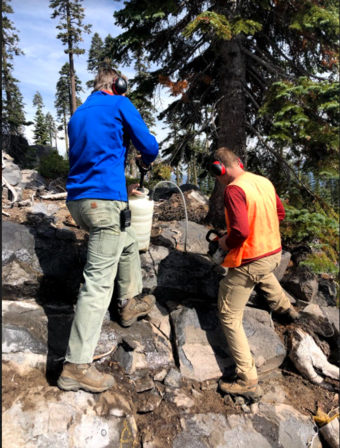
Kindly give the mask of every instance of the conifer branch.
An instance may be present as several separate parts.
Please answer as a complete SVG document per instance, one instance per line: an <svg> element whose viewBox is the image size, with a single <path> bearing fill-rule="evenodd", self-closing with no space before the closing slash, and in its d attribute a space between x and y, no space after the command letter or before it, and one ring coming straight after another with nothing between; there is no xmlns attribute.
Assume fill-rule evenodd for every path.
<svg viewBox="0 0 340 448"><path fill-rule="evenodd" d="M244 54L248 56L266 68L269 72L273 73L277 78L279 74L284 78L289 79L293 78L292 77L287 75L284 73L277 67L270 63L255 55L244 47L242 46L241 45L241 50Z"/></svg>

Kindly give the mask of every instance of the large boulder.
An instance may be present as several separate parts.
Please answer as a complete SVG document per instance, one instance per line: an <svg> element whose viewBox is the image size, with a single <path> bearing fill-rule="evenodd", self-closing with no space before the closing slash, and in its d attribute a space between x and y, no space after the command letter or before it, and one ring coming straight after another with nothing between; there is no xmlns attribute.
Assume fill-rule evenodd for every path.
<svg viewBox="0 0 340 448"><path fill-rule="evenodd" d="M78 252L75 234L67 229L57 229L53 224L54 218L47 218L42 215L36 215L35 228L31 228L7 221L3 222L2 231L2 264L3 268L2 277L2 285L3 299L16 300L36 297L47 302L56 301L65 302L74 300L78 293L81 279L81 268L78 258Z"/></svg>
<svg viewBox="0 0 340 448"><path fill-rule="evenodd" d="M25 189L37 190L37 189L42 187L46 187L46 183L44 179L36 170L31 169L23 169L25 170L21 170L22 178L22 180L25 185Z"/></svg>
<svg viewBox="0 0 340 448"><path fill-rule="evenodd" d="M73 318L73 308L65 306L41 306L34 302L19 302L3 301L3 311L2 344L3 360L11 361L18 371L22 373L34 367L46 370L49 374L51 369L56 367L54 360L65 356ZM170 329L164 320L159 329L155 320L155 314L149 318L150 322L143 321L137 322L130 328L123 328L116 322L111 321L109 317L105 318L94 356L100 356L111 351L115 360L128 374L174 368L174 360L172 352L171 342L165 333Z"/></svg>
<svg viewBox="0 0 340 448"><path fill-rule="evenodd" d="M304 301L308 302L312 302L316 295L318 291L318 285L317 276L310 271L307 267L301 266L293 268L283 277L282 284L285 289L295 297Z"/></svg>
<svg viewBox="0 0 340 448"><path fill-rule="evenodd" d="M208 307L194 301L180 307L171 312L171 319L173 323L174 336L181 372L184 377L198 381L220 378L234 363L231 357L221 324L215 307ZM275 331L270 325L270 318L268 312L246 307L244 314L243 324L256 365L260 374L276 368L281 365L286 355L286 350Z"/></svg>
<svg viewBox="0 0 340 448"><path fill-rule="evenodd" d="M59 391L56 387L50 388L40 386L27 389L24 394L19 395L11 406L3 412L3 425L2 442L4 448L20 448L24 446L28 448L50 448L61 447L78 448L131 447L137 443L137 428L129 398L121 394L117 388L97 395L80 391L76 393Z"/></svg>
<svg viewBox="0 0 340 448"><path fill-rule="evenodd" d="M291 407L283 404L277 405L272 405L265 403L260 403L252 406L252 412L245 414L224 415L215 413L199 414L189 414L182 417L181 422L182 431L174 439L172 448L204 448L208 447L231 448L251 447L264 448L280 447L285 448L305 448L314 436L314 424L310 418L301 414ZM322 448L317 434L312 447Z"/></svg>

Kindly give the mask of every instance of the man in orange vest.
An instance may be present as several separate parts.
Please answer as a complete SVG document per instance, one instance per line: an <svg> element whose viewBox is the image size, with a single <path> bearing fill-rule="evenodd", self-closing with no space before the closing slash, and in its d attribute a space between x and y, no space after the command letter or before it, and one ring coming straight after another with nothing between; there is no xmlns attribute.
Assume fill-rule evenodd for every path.
<svg viewBox="0 0 340 448"><path fill-rule="evenodd" d="M228 267L228 273L220 283L218 302L219 313L230 351L236 364L236 376L229 382L220 379L219 387L223 392L233 395L241 395L256 401L260 399L262 392L258 384L258 377L255 365L242 324L243 312L254 286L258 285L264 293L271 309L279 313L287 313L293 321L298 318L298 314L292 307L289 300L275 276L273 272L280 264L282 248L279 227L279 222L285 217L285 211L272 183L264 177L244 171L239 158L231 151L223 147L214 152L214 160L211 169L220 183L225 186L224 195L225 212L227 227L227 234L218 240L220 245L227 254L221 266Z"/></svg>

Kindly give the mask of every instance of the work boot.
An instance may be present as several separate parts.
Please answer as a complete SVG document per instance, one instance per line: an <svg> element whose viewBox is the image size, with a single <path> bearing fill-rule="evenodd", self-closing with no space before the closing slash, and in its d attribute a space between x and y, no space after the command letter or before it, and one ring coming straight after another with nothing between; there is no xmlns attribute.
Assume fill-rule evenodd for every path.
<svg viewBox="0 0 340 448"><path fill-rule="evenodd" d="M296 311L293 307L291 307L283 314L286 314L293 322L300 318L300 313Z"/></svg>
<svg viewBox="0 0 340 448"><path fill-rule="evenodd" d="M66 363L63 368L63 370L57 382L59 388L68 391L77 391L82 389L88 392L102 392L112 387L115 381L113 376L99 372L93 364L82 364Z"/></svg>
<svg viewBox="0 0 340 448"><path fill-rule="evenodd" d="M146 316L151 310L155 303L155 296L151 295L147 295L140 298L135 297L128 300L123 306L119 305L118 309L121 319L121 325L124 327L128 327L132 325L136 321L138 317Z"/></svg>
<svg viewBox="0 0 340 448"><path fill-rule="evenodd" d="M258 383L258 379L252 380L243 380L238 378L234 381L227 382L223 380L219 380L219 386L220 390L227 394L233 395L242 396L251 400L254 402L259 401L263 393L261 388Z"/></svg>

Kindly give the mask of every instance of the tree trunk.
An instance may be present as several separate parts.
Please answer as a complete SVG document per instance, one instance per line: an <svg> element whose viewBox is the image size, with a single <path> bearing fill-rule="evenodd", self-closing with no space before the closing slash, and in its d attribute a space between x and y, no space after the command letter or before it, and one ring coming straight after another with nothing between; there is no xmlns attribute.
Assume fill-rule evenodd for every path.
<svg viewBox="0 0 340 448"><path fill-rule="evenodd" d="M197 186L197 171L196 164L196 160L194 157L192 164L193 180L193 184Z"/></svg>
<svg viewBox="0 0 340 448"><path fill-rule="evenodd" d="M71 37L69 33L68 41L69 59L70 73L71 95L71 107L70 109L71 117L77 108L76 101L75 73L74 66L73 51L73 47ZM67 1L67 23L71 23L69 4Z"/></svg>
<svg viewBox="0 0 340 448"><path fill-rule="evenodd" d="M65 139L66 149L66 153L68 156L69 152L69 147L67 131L67 126L66 111L64 111L64 118L63 122L64 126Z"/></svg>
<svg viewBox="0 0 340 448"><path fill-rule="evenodd" d="M230 41L221 42L219 80L220 94L222 98L218 104L218 147L226 146L240 157L246 167L246 135L245 118L246 103L243 89L245 85L245 76L246 68L240 46L242 38L238 37ZM226 228L224 209L223 195L224 187L216 179L214 189L209 201L209 211L206 217L207 222L218 228Z"/></svg>
<svg viewBox="0 0 340 448"><path fill-rule="evenodd" d="M176 183L179 187L180 183L180 179L179 170L179 165L177 165L176 168Z"/></svg>

